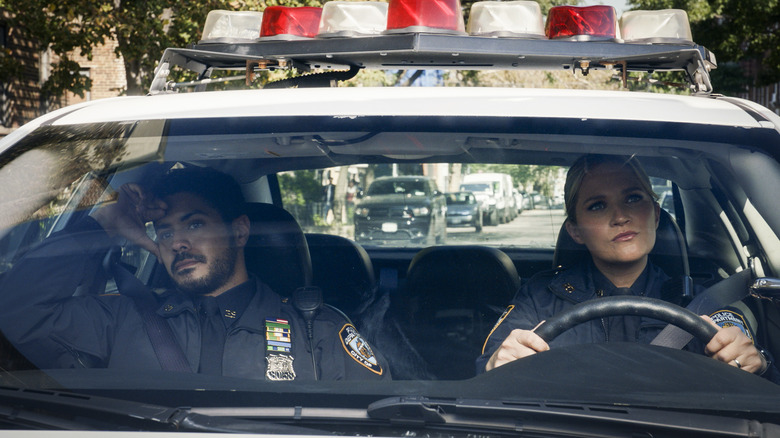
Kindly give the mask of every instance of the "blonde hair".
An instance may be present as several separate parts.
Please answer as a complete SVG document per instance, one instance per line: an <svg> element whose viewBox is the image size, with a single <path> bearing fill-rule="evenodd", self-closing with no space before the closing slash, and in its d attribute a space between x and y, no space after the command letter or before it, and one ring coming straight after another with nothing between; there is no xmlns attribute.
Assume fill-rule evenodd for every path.
<svg viewBox="0 0 780 438"><path fill-rule="evenodd" d="M594 154L588 154L578 158L568 171L564 187L564 195L565 209L567 216L567 220L576 223L576 208L577 198L585 176L594 168L603 164L616 164L627 167L636 177L644 191L656 201L660 198L653 190L649 177L635 156L621 156Z"/></svg>

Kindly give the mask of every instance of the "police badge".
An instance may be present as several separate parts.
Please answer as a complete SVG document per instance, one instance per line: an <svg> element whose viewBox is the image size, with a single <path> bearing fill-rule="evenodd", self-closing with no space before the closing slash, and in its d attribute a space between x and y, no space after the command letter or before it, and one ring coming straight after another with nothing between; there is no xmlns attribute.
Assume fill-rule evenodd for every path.
<svg viewBox="0 0 780 438"><path fill-rule="evenodd" d="M268 318L265 323L266 327L266 379L273 381L290 381L295 379L296 375L293 365L294 357L290 354L292 351L292 336L290 328L289 321L276 318Z"/></svg>
<svg viewBox="0 0 780 438"><path fill-rule="evenodd" d="M268 354L266 357L267 364L266 373L266 379L273 381L290 381L295 379L296 375L293 366L293 362L294 358L292 356L284 354Z"/></svg>

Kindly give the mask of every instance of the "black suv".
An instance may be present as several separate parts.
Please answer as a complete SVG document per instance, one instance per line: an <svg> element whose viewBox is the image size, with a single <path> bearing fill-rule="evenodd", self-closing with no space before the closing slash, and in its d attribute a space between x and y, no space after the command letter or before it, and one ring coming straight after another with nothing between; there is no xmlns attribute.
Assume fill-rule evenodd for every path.
<svg viewBox="0 0 780 438"><path fill-rule="evenodd" d="M446 240L446 201L444 195L438 190L434 179L422 176L400 176L398 177L381 177L372 182L364 196L356 206L354 219L355 227L355 240L359 242L370 242L375 244L410 243L421 243L425 244L442 243Z"/></svg>

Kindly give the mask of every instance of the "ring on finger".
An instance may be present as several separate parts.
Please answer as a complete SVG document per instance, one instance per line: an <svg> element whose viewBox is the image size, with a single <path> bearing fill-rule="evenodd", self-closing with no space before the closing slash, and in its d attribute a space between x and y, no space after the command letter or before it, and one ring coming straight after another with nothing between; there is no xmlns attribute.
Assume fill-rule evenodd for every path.
<svg viewBox="0 0 780 438"><path fill-rule="evenodd" d="M735 358L735 359L732 360L736 363L737 368L741 369L742 367L741 363Z"/></svg>

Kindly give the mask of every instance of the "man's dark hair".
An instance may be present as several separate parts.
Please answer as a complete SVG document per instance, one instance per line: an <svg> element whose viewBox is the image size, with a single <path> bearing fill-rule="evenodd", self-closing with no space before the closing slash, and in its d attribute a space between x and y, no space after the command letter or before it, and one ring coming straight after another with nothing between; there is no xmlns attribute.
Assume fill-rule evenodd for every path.
<svg viewBox="0 0 780 438"><path fill-rule="evenodd" d="M240 186L231 176L211 168L190 166L182 168L174 168L166 172L154 181L150 189L153 195L160 199L182 192L192 193L201 197L212 207L219 212L223 220L228 223L247 212L245 201Z"/></svg>

